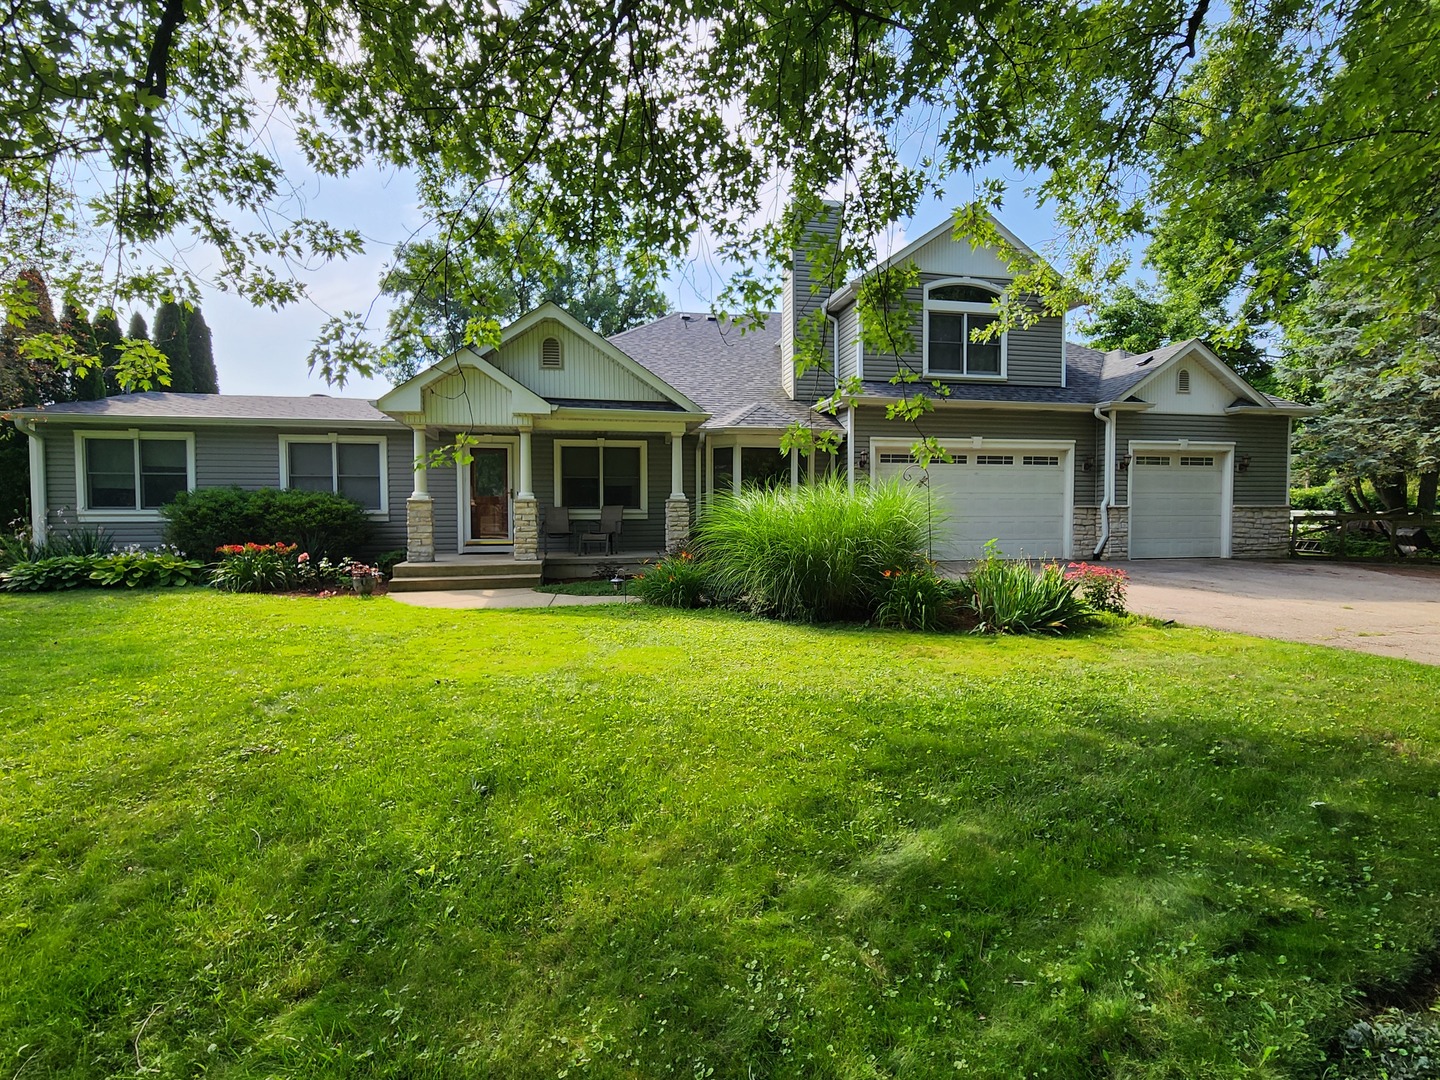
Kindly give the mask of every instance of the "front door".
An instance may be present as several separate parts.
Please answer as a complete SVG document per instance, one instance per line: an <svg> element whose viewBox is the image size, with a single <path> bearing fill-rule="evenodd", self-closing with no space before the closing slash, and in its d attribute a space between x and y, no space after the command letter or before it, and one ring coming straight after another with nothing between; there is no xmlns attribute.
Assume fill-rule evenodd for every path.
<svg viewBox="0 0 1440 1080"><path fill-rule="evenodd" d="M509 544L512 540L510 498L510 463L509 446L476 446L470 450L472 458L469 466L470 482L470 542L485 544Z"/></svg>

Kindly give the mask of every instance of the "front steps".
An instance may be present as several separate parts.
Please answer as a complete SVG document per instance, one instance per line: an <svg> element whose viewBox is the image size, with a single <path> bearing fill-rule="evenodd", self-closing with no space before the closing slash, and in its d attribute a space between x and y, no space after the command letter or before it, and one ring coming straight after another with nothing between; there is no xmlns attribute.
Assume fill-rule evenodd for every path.
<svg viewBox="0 0 1440 1080"><path fill-rule="evenodd" d="M541 584L543 564L537 560L522 561L492 556L477 556L472 558L461 557L428 563L401 562L395 566L388 588L390 592L532 588Z"/></svg>

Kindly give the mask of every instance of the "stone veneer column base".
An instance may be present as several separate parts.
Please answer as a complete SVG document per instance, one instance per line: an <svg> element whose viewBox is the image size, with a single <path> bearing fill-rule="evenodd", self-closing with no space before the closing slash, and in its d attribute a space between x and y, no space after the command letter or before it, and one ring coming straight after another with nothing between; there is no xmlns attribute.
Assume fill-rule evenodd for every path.
<svg viewBox="0 0 1440 1080"><path fill-rule="evenodd" d="M687 499L667 499L665 509L665 543L667 551L674 551L681 547L688 541L690 534L690 505Z"/></svg>
<svg viewBox="0 0 1440 1080"><path fill-rule="evenodd" d="M1129 506L1109 507L1110 536L1101 558L1106 561L1124 560L1129 558L1128 544Z"/></svg>
<svg viewBox="0 0 1440 1080"><path fill-rule="evenodd" d="M412 497L407 499L406 510L407 538L406 560L410 562L433 562L435 558L434 535L434 504L432 499L428 497L420 498Z"/></svg>
<svg viewBox="0 0 1440 1080"><path fill-rule="evenodd" d="M1290 539L1290 506L1233 506L1232 511L1232 532L1231 555L1237 558L1282 558L1288 556Z"/></svg>
<svg viewBox="0 0 1440 1080"><path fill-rule="evenodd" d="M1098 507L1078 506L1073 508L1073 522L1072 537L1074 561L1083 561L1091 559L1099 536L1099 514Z"/></svg>
<svg viewBox="0 0 1440 1080"><path fill-rule="evenodd" d="M538 502L533 499L517 499L514 503L514 557L518 560L536 560L539 556L539 523Z"/></svg>

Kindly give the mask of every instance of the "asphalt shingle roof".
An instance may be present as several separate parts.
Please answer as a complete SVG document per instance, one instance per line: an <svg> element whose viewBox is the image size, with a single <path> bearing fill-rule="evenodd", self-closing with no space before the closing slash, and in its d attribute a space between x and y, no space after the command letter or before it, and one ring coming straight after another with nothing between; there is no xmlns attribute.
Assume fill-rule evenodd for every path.
<svg viewBox="0 0 1440 1080"><path fill-rule="evenodd" d="M778 325L779 315L769 313L763 322L723 321L702 313L674 313L614 336L608 340L713 415L702 428L749 427L784 429L796 421L819 427L836 427L834 420L813 411L809 401L788 399L781 388L777 338L772 326Z"/></svg>
<svg viewBox="0 0 1440 1080"><path fill-rule="evenodd" d="M189 394L166 392L144 392L111 396L95 401L57 403L28 410L14 410L26 415L127 419L191 420L324 421L352 423L398 424L365 399L324 395L286 396Z"/></svg>

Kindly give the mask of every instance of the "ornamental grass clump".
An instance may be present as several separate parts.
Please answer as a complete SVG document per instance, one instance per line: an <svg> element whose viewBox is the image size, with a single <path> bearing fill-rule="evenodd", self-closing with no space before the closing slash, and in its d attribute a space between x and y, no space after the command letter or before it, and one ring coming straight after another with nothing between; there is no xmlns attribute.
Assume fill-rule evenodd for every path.
<svg viewBox="0 0 1440 1080"><path fill-rule="evenodd" d="M885 571L887 589L875 613L874 622L880 626L900 629L930 631L946 629L956 624L956 584L939 577L932 566L928 564L920 568L902 572Z"/></svg>
<svg viewBox="0 0 1440 1080"><path fill-rule="evenodd" d="M1057 563L1046 563L1038 569L1028 561L1003 559L994 540L986 544L985 555L959 583L958 590L962 609L975 621L975 632L998 633L1063 633L1080 627L1096 613L1079 593L1080 581L1068 578Z"/></svg>
<svg viewBox="0 0 1440 1080"><path fill-rule="evenodd" d="M924 567L930 517L924 492L895 481L858 485L852 493L843 479L832 478L797 490L749 488L736 495L719 497L701 518L695 534L715 591L760 613L784 620L805 622L871 619L888 591L886 574L914 572Z"/></svg>

